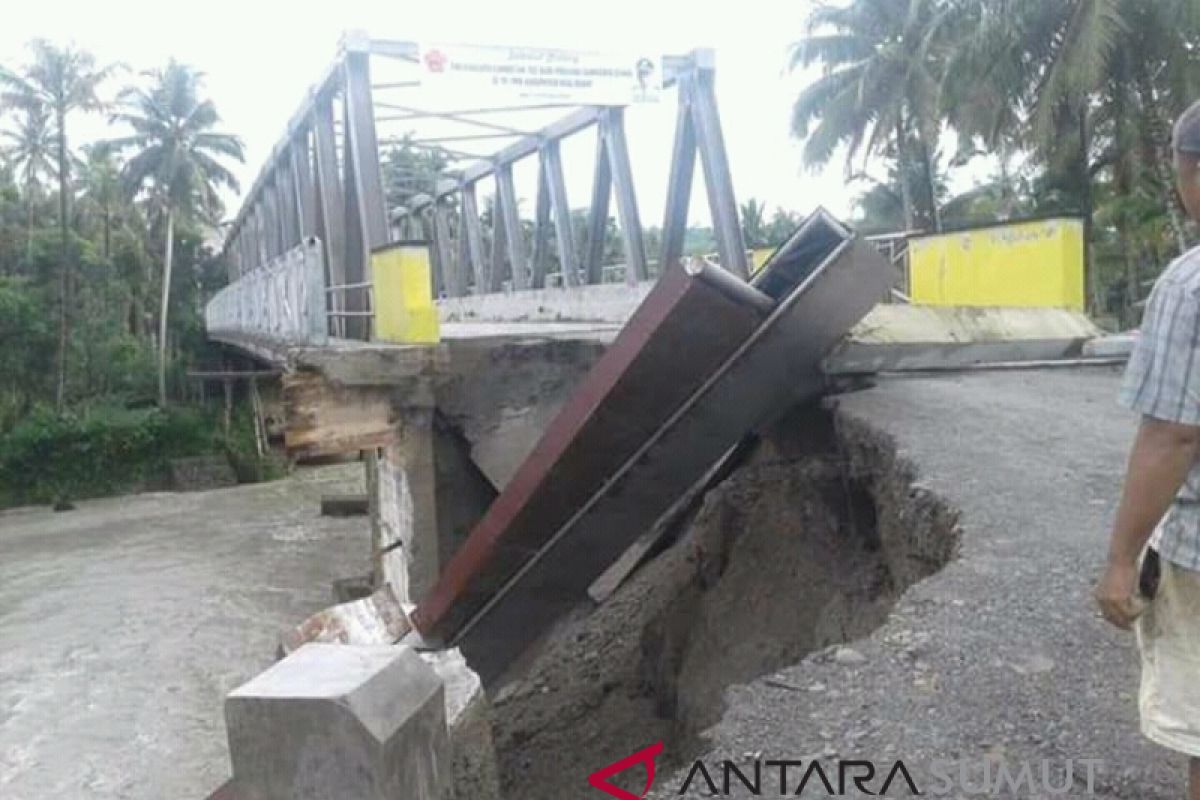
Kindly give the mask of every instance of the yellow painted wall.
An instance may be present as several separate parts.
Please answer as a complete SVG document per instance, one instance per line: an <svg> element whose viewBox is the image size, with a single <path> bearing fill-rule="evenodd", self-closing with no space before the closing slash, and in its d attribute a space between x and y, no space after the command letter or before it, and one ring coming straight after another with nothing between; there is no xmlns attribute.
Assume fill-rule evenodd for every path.
<svg viewBox="0 0 1200 800"><path fill-rule="evenodd" d="M380 341L410 344L433 344L440 340L440 332L437 311L432 298L430 254L428 245L400 243L372 253L371 259L375 318L375 338Z"/></svg>
<svg viewBox="0 0 1200 800"><path fill-rule="evenodd" d="M755 274L765 266L766 262L775 251L775 247L752 249L750 252L750 271L752 275Z"/></svg>
<svg viewBox="0 0 1200 800"><path fill-rule="evenodd" d="M1082 221L1074 219L1050 219L926 237L911 241L909 249L910 297L915 304L934 305L1024 307L1052 307L1083 311L1084 305L1084 254Z"/></svg>

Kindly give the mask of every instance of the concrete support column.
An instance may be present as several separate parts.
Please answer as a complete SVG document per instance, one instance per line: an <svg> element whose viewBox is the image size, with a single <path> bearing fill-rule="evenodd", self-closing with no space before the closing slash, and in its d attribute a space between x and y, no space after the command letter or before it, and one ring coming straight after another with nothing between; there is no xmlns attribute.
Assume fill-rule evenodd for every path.
<svg viewBox="0 0 1200 800"><path fill-rule="evenodd" d="M395 433L390 443L380 449L375 460L372 499L372 528L378 581L389 584L402 604L416 603L433 584L439 571L439 547L434 445L433 409L425 406L410 406L396 409Z"/></svg>

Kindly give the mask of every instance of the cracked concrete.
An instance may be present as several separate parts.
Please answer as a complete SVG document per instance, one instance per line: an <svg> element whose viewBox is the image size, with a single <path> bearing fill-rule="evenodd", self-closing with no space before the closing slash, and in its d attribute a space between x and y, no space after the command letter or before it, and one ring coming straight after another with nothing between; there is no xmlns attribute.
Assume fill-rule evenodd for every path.
<svg viewBox="0 0 1200 800"><path fill-rule="evenodd" d="M351 464L303 471L279 482L184 494L158 493L80 502L74 512L56 514L46 509L21 509L0 513L0 796L10 800L49 800L204 797L226 779L230 769L221 707L226 693L270 665L282 631L331 603L331 581L369 570L369 534L364 520L318 517L320 494L362 492L363 466Z"/></svg>

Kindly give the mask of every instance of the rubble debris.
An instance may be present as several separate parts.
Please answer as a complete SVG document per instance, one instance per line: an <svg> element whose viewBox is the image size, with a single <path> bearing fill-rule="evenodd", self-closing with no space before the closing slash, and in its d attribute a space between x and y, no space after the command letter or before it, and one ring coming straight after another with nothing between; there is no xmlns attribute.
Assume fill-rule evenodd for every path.
<svg viewBox="0 0 1200 800"><path fill-rule="evenodd" d="M312 642L358 645L394 644L412 629L408 618L389 585L385 585L366 598L332 606L310 617L298 626L284 634L280 649L285 655L296 651L304 645Z"/></svg>

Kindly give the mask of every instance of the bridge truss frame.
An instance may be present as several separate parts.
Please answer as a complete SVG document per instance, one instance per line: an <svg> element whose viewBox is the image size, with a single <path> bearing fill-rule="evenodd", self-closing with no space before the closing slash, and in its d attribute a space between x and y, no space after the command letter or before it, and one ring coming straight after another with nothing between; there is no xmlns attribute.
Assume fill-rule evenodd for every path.
<svg viewBox="0 0 1200 800"><path fill-rule="evenodd" d="M410 89L415 83L372 84L372 59L419 60L418 43L370 38L359 32L343 36L335 61L305 99L257 177L226 234L224 249L232 285L315 238L323 248L329 334L350 339L371 338L371 251L403 238L420 238L431 242L435 295L452 297L557 286L570 287L604 282L603 250L611 200L614 196L625 259L624 280L631 285L652 278L625 131L625 106L536 105L433 111L376 99L377 92ZM721 266L740 277L747 277L749 268L715 94L715 60L711 49L663 58L664 88L674 87L678 105L658 265L676 263L682 256L696 160L700 159ZM497 152L443 173L430 193L414 197L408 208L387 209L378 123L434 118L469 124L476 133L405 141L414 147L441 148L459 157L476 157L459 149L464 143L517 137ZM561 141L594 126L597 132L590 207L582 258L578 258L561 156ZM537 159L538 179L532 253L526 245L513 173L514 165L529 157ZM496 124L492 113L561 107L565 115L533 132ZM477 185L485 177L495 180L495 221L490 252L486 249ZM549 274L551 229L561 270ZM450 210L457 204L462 220L452 231Z"/></svg>

